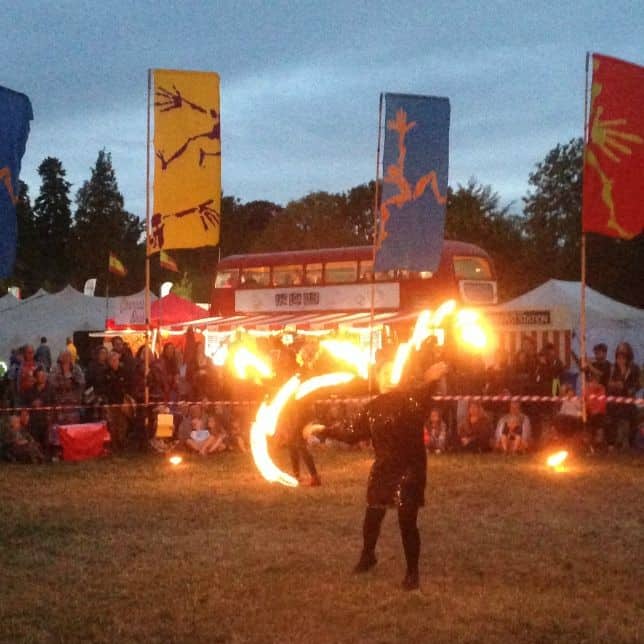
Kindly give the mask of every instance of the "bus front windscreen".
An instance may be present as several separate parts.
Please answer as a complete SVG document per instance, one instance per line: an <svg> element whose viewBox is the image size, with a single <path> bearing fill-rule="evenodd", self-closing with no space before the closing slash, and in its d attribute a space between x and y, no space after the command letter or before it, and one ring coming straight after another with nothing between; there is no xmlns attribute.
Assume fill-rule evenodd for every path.
<svg viewBox="0 0 644 644"><path fill-rule="evenodd" d="M455 256L453 260L455 276L457 280L493 280L492 271L488 260L482 257L470 256L471 257L463 256L459 257Z"/></svg>

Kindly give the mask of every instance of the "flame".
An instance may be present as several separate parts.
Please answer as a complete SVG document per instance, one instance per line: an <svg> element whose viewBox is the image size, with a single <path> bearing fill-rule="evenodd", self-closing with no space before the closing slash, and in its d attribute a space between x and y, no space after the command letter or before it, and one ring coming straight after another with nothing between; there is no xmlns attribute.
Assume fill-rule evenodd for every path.
<svg viewBox="0 0 644 644"><path fill-rule="evenodd" d="M481 319L481 314L477 311L469 309L463 309L456 314L456 327L461 343L475 350L481 351L487 347L489 343L488 333Z"/></svg>
<svg viewBox="0 0 644 644"><path fill-rule="evenodd" d="M243 345L234 350L233 357L233 367L237 376L243 380L247 379L251 370L263 378L270 378L274 375L271 366L256 354Z"/></svg>
<svg viewBox="0 0 644 644"><path fill-rule="evenodd" d="M369 367L369 350L361 349L358 344L348 340L336 340L330 339L320 341L320 346L328 351L335 359L356 369L361 378L368 379Z"/></svg>
<svg viewBox="0 0 644 644"><path fill-rule="evenodd" d="M280 412L285 405L296 393L300 385L299 376L295 375L282 386L271 403L262 403L258 411L256 419L251 428L250 437L251 452L256 465L262 476L270 482L277 482L289 487L296 487L298 483L297 479L280 470L273 462L268 452L267 437L274 436Z"/></svg>
<svg viewBox="0 0 644 644"><path fill-rule="evenodd" d="M390 382L393 386L399 384L406 363L410 356L412 347L415 347L417 351L423 342L428 338L431 333L431 326L432 314L430 310L423 310L417 318L411 338L408 342L401 343L398 348L394 360L390 378Z"/></svg>
<svg viewBox="0 0 644 644"><path fill-rule="evenodd" d="M295 396L296 401L303 398L319 388L339 385L349 382L355 378L354 374L346 372L336 372L310 378L301 384Z"/></svg>
<svg viewBox="0 0 644 644"><path fill-rule="evenodd" d="M432 317L432 325L435 327L440 327L441 323L443 322L444 318L450 315L455 311L456 307L456 300L447 300L446 302L442 303L439 307L434 313Z"/></svg>
<svg viewBox="0 0 644 644"><path fill-rule="evenodd" d="M180 465L183 461L182 457L178 455L174 455L168 458L171 465L176 466Z"/></svg>
<svg viewBox="0 0 644 644"><path fill-rule="evenodd" d="M394 360L390 378L390 382L393 386L399 384L404 367L409 357L412 348L411 341L399 344Z"/></svg>
<svg viewBox="0 0 644 644"><path fill-rule="evenodd" d="M562 450L553 454L548 457L546 462L548 466L554 469L560 468L566 460L568 456L568 452L566 450Z"/></svg>
<svg viewBox="0 0 644 644"><path fill-rule="evenodd" d="M275 435L279 414L291 398L298 400L318 389L348 382L355 378L355 374L344 372L338 372L310 378L302 383L296 374L283 385L270 403L262 403L258 411L256 419L251 428L250 437L251 452L257 467L264 478L270 482L277 482L288 487L298 487L298 480L279 469L272 460L268 452L267 437Z"/></svg>

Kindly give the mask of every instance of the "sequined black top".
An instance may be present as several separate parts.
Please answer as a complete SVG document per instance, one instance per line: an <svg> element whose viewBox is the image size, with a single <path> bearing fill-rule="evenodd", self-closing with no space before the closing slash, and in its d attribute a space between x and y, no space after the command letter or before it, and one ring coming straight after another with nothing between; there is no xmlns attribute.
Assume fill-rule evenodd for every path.
<svg viewBox="0 0 644 644"><path fill-rule="evenodd" d="M380 395L365 405L348 428L327 428L319 435L351 443L371 439L376 457L370 472L367 491L367 502L369 506L386 507L397 507L405 505L423 506L427 463L423 437L423 426L431 398L431 386L410 390L396 390Z"/></svg>

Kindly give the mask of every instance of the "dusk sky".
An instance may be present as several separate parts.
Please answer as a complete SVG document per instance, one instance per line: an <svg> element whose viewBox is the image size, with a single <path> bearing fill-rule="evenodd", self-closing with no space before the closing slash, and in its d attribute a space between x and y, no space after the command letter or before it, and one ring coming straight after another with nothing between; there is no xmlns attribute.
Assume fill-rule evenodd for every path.
<svg viewBox="0 0 644 644"><path fill-rule="evenodd" d="M21 176L29 184L32 200L38 193L37 166L46 155L60 157L73 185L72 195L89 175L100 148L110 151L127 209L144 217L147 68L216 70L221 76L223 190L244 200L267 199L283 204L314 190L341 191L374 178L379 93L385 91L448 96L452 104L449 184L455 186L473 177L497 190L505 203L515 200L517 210L535 164L556 144L581 135L583 129L585 52L593 51L644 64L644 4L640 1L582 2L350 2L344 1L200 2L46 2L25 0L4 7L1 84L29 95L35 114Z"/></svg>

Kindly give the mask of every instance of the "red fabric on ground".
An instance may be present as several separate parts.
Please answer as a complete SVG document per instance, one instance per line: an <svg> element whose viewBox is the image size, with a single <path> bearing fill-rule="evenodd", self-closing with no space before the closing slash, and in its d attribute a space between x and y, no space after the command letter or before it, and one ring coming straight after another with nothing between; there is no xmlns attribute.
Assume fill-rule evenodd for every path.
<svg viewBox="0 0 644 644"><path fill-rule="evenodd" d="M109 441L110 437L105 422L96 422L83 424L63 425L59 426L58 431L59 441L63 451L63 460L70 461L79 461L94 458L104 454L104 442Z"/></svg>

